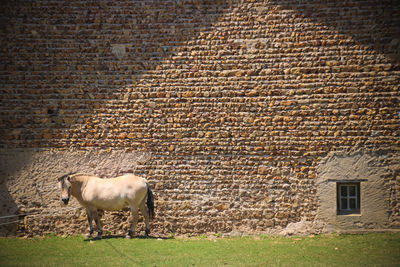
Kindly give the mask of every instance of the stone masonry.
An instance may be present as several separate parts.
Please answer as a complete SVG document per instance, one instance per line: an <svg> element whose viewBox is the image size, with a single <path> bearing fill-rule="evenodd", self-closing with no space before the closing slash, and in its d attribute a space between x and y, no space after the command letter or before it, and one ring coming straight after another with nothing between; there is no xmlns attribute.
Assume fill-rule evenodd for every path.
<svg viewBox="0 0 400 267"><path fill-rule="evenodd" d="M395 1L372 1L250 0L82 1L39 0L35 1L7 1L0 6L0 88L1 208L0 216L33 212L45 214L51 206L54 215L27 217L19 223L0 227L2 234L32 235L52 233L83 233L88 226L82 209L70 211L60 206L55 178L73 170L92 172L106 178L130 171L149 180L156 196L156 219L152 224L156 233L254 232L275 232L301 221L316 222L319 204L318 183L321 162L328 154L363 149L380 160L385 175L379 178L384 186L387 220L378 225L358 225L362 228L400 228L400 168L397 163L400 156L400 5ZM104 214L105 228L118 234L128 227L121 221L126 212Z"/></svg>

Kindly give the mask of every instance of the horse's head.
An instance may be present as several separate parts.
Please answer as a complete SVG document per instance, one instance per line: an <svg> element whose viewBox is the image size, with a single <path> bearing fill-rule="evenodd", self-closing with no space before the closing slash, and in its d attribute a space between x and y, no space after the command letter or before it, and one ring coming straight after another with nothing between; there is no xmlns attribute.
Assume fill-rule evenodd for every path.
<svg viewBox="0 0 400 267"><path fill-rule="evenodd" d="M70 199L71 191L71 186L70 175L68 174L59 178L59 183L61 191L61 200L65 203L63 204L67 205Z"/></svg>

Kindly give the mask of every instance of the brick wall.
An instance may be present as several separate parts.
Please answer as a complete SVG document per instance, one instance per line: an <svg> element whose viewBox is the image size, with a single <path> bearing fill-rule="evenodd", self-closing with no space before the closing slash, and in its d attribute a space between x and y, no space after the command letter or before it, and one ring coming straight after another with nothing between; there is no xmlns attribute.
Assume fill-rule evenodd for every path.
<svg viewBox="0 0 400 267"><path fill-rule="evenodd" d="M0 70L1 92L0 122L2 150L35 148L60 150L70 149L103 151L111 148L148 154L152 156L135 171L149 180L155 189L158 207L158 224L161 232L262 231L284 227L303 218L312 221L317 210L316 167L320 159L332 151L361 147L391 151L399 151L400 6L394 1L227 1L184 0L177 1L10 1L1 6L1 35ZM389 188L393 194L389 209L394 221L398 221L400 180L394 171Z"/></svg>

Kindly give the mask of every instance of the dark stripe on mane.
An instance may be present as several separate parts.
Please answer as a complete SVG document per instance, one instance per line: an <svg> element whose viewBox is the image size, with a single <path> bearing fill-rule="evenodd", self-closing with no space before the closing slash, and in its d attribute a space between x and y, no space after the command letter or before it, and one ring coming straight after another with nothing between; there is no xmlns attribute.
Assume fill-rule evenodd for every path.
<svg viewBox="0 0 400 267"><path fill-rule="evenodd" d="M66 174L64 175L59 178L58 177L58 181L63 181L68 177L72 175L76 174L76 172L72 172L68 174Z"/></svg>

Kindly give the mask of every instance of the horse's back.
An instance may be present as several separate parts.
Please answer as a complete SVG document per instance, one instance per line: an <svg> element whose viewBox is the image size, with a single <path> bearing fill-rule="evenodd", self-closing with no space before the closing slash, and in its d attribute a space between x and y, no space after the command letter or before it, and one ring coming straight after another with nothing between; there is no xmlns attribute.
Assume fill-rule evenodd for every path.
<svg viewBox="0 0 400 267"><path fill-rule="evenodd" d="M113 179L117 179L126 180L134 182L142 183L146 184L147 182L148 181L144 178L137 176L133 174L124 174L126 175L119 176L115 178L110 178Z"/></svg>

